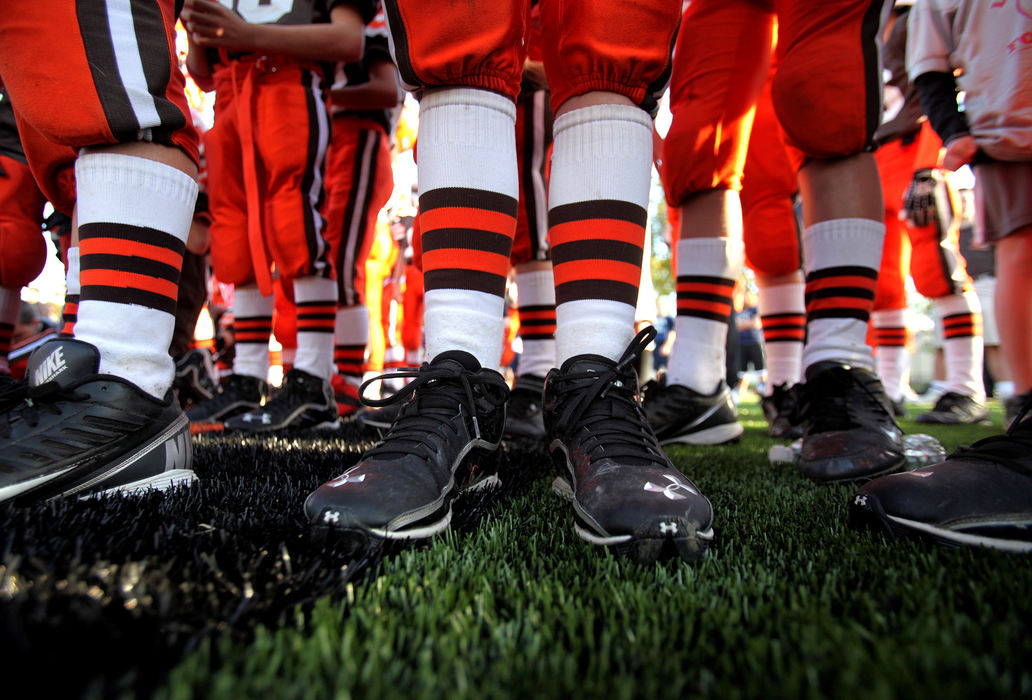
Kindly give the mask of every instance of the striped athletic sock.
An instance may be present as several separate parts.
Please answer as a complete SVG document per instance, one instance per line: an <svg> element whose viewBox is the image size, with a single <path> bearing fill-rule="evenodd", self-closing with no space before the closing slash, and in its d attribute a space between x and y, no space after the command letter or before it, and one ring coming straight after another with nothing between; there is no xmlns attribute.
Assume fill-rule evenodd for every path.
<svg viewBox="0 0 1032 700"><path fill-rule="evenodd" d="M873 304L885 230L881 222L859 218L827 220L810 226L803 233L804 262L806 273L805 299L807 314L807 342L803 355L803 370L818 362L834 361L873 371L873 360L870 347L866 343L867 326Z"/></svg>
<svg viewBox="0 0 1032 700"><path fill-rule="evenodd" d="M337 373L361 382L365 368L367 349L369 338L369 311L362 303L352 306L342 306L337 309L335 322L334 361Z"/></svg>
<svg viewBox="0 0 1032 700"><path fill-rule="evenodd" d="M941 317L944 340L944 355L946 376L945 383L946 390L973 397L977 400L984 400L985 392L982 372L984 349L981 306L977 295L973 290L938 298L933 301L935 312Z"/></svg>
<svg viewBox="0 0 1032 700"><path fill-rule="evenodd" d="M293 279L294 293L297 309L297 350L293 367L328 381L333 374L334 334L337 306L337 285L335 280L314 275Z"/></svg>
<svg viewBox="0 0 1032 700"><path fill-rule="evenodd" d="M767 371L766 393L770 396L775 386L784 384L788 388L802 380L802 357L806 334L806 319L803 282L758 288L758 306L760 310L764 341Z"/></svg>
<svg viewBox="0 0 1032 700"><path fill-rule="evenodd" d="M262 295L256 283L235 286L233 302L235 349L233 364L233 373L256 378L267 382L269 370L269 343L272 333L272 321L273 297Z"/></svg>
<svg viewBox="0 0 1032 700"><path fill-rule="evenodd" d="M505 290L518 207L518 187L515 145L515 105L505 97L482 90L455 88L428 93L420 103L419 144L419 177L421 189L419 212L425 292L424 317L427 361L448 350L463 350L472 353L484 367L497 368L501 358L504 333Z"/></svg>
<svg viewBox="0 0 1032 700"><path fill-rule="evenodd" d="M686 238L677 242L677 311L675 321L675 339L667 370L667 383L686 386L704 395L712 394L726 375L726 348L729 319L733 302L733 292L743 264L743 248L741 240L736 238Z"/></svg>
<svg viewBox="0 0 1032 700"><path fill-rule="evenodd" d="M522 340L523 348L518 368L518 376L526 375L545 376L549 370L555 366L555 338L556 318L554 277L551 268L522 272L517 272L515 279L518 296L518 310L520 325L519 333Z"/></svg>
<svg viewBox="0 0 1032 700"><path fill-rule="evenodd" d="M874 329L876 342L875 361L876 372L881 380L887 395L893 401L899 401L903 396L909 365L909 357L907 350L908 333L905 322L905 313L903 309L887 309L875 311L871 314L871 324Z"/></svg>
<svg viewBox="0 0 1032 700"><path fill-rule="evenodd" d="M80 288L79 275L80 271L79 246L72 246L67 249L66 288L65 299L62 314L62 325L60 336L69 338L74 336L74 327L76 322Z"/></svg>
<svg viewBox="0 0 1032 700"><path fill-rule="evenodd" d="M556 287L556 363L561 366L568 358L584 354L597 354L617 361L634 335L634 316L641 271L652 153L652 121L646 113L636 107L620 105L596 105L573 110L555 120L553 154L549 195L549 234Z"/></svg>
<svg viewBox="0 0 1032 700"><path fill-rule="evenodd" d="M8 355L11 347L14 329L17 322L21 304L19 288L0 286L0 373L9 374Z"/></svg>
<svg viewBox="0 0 1032 700"><path fill-rule="evenodd" d="M174 363L168 352L173 330L180 271L198 187L195 179L172 167L156 161L115 153L86 153L76 160L77 202L80 261L80 294L74 338L94 345L100 353L100 373L123 377L154 397L163 397L169 389L174 375Z"/></svg>

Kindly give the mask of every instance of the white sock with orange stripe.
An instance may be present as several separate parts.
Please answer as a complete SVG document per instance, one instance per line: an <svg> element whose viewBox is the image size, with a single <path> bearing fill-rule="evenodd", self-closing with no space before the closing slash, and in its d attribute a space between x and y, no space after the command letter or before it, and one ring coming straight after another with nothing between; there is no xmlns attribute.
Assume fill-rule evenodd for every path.
<svg viewBox="0 0 1032 700"><path fill-rule="evenodd" d="M807 340L803 355L804 370L819 361L835 361L872 371L874 366L871 349L866 343L866 333L873 302L885 231L883 222L860 218L849 218L820 222L806 228L802 238L806 276Z"/></svg>
<svg viewBox="0 0 1032 700"><path fill-rule="evenodd" d="M766 395L771 395L775 386L783 385L789 388L802 380L802 356L805 339L806 325L804 298L804 285L800 282L791 282L786 284L758 287L758 304L762 320L767 370Z"/></svg>
<svg viewBox="0 0 1032 700"><path fill-rule="evenodd" d="M679 384L705 395L712 394L726 374L726 343L734 286L741 272L744 254L741 240L736 238L685 238L677 242L677 312L675 320L675 339L666 374L668 384Z"/></svg>
<svg viewBox="0 0 1032 700"><path fill-rule="evenodd" d="M153 160L115 153L86 153L76 160L77 208L80 244L80 297L75 328L75 338L96 346L100 354L100 372L125 378L149 394L162 398L170 388L175 366L168 352L173 330L180 270L198 188L195 179L175 168Z"/></svg>
<svg viewBox="0 0 1032 700"><path fill-rule="evenodd" d="M253 283L235 286L233 297L234 349L233 373L259 379L264 382L268 380L269 370L269 346L272 330L273 296L263 296L257 284Z"/></svg>
<svg viewBox="0 0 1032 700"><path fill-rule="evenodd" d="M293 279L294 294L297 310L297 349L293 367L328 381L334 372L333 356L334 352L334 331L336 320L338 291L336 281L331 279L314 276Z"/></svg>
<svg viewBox="0 0 1032 700"><path fill-rule="evenodd" d="M876 371L881 380L887 396L894 401L902 400L909 368L909 356L907 352L905 314L903 309L886 309L872 312L871 321L877 340L877 348L874 355Z"/></svg>
<svg viewBox="0 0 1032 700"><path fill-rule="evenodd" d="M518 310L520 321L520 336L523 347L518 367L518 376L533 375L543 377L556 365L555 325L556 321L554 277L551 268L546 269L517 272L515 279L518 296Z"/></svg>
<svg viewBox="0 0 1032 700"><path fill-rule="evenodd" d="M984 349L981 304L974 290L958 294L950 295L933 300L933 306L942 323L944 339L943 348L946 374L945 383L946 390L970 396L981 402L986 397L982 372Z"/></svg>
<svg viewBox="0 0 1032 700"><path fill-rule="evenodd" d="M427 361L448 350L462 350L473 354L483 367L499 367L504 339L504 295L518 204L518 178L515 144L515 105L510 99L488 91L464 88L446 88L427 94L420 103L418 178L420 185L419 219L425 289L424 317Z"/></svg>
<svg viewBox="0 0 1032 700"><path fill-rule="evenodd" d="M554 141L549 190L549 235L556 288L556 361L559 366L572 357L588 353L618 360L634 336L634 317L640 280L652 158L652 121L647 113L634 106L603 104L574 109L555 119Z"/></svg>

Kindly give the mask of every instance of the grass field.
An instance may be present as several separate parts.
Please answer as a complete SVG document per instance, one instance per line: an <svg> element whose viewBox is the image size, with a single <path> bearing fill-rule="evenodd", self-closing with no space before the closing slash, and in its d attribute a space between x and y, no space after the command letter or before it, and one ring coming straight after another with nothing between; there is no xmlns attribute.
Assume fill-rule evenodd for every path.
<svg viewBox="0 0 1032 700"><path fill-rule="evenodd" d="M43 689L73 695L302 698L353 697L966 697L1032 695L1032 559L988 551L952 550L916 541L890 542L879 534L851 529L845 518L854 487L814 485L784 466L768 464L769 439L756 402L741 406L746 433L738 445L702 448L674 447L669 454L714 502L717 540L703 563L636 566L596 550L575 536L568 506L550 493L551 468L540 446L512 443L503 452L506 487L484 499L457 503L455 528L447 536L412 549L385 553L381 562L358 560L336 540L312 536L300 510L306 492L355 461L371 439L350 426L333 438L302 434L261 442L229 436L196 438L195 455L202 486L161 499L62 501L27 509L0 509L0 652L10 684L3 697L39 696ZM906 431L932 433L951 449L1000 430L992 425L931 429L903 420Z"/></svg>

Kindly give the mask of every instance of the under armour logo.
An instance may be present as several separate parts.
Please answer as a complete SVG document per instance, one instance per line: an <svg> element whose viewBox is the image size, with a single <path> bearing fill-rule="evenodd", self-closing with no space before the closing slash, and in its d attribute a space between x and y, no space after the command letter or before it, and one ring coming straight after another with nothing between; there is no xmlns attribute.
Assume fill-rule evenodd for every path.
<svg viewBox="0 0 1032 700"><path fill-rule="evenodd" d="M340 513L336 511L326 511L323 515L323 522L327 524L337 524L340 519Z"/></svg>
<svg viewBox="0 0 1032 700"><path fill-rule="evenodd" d="M858 494L854 500L854 505L860 506L865 508L867 504L867 495Z"/></svg>
<svg viewBox="0 0 1032 700"><path fill-rule="evenodd" d="M363 474L352 476L346 474L334 480L330 484L331 487L336 487L351 483L359 483L364 481L367 475Z"/></svg>
<svg viewBox="0 0 1032 700"><path fill-rule="evenodd" d="M271 417L268 413L255 414L251 413L247 413L243 417L245 421L249 422L253 422L259 420L262 424L267 425L271 424Z"/></svg>
<svg viewBox="0 0 1032 700"><path fill-rule="evenodd" d="M678 531L678 527L676 522L661 522L659 525L659 530L660 534L671 534L676 535Z"/></svg>
<svg viewBox="0 0 1032 700"><path fill-rule="evenodd" d="M643 489L647 491L661 493L667 498L671 500L684 500L688 497L677 492L682 489L698 496L699 492L691 486L680 481L677 477L670 475L664 475L671 483L665 486L657 485L647 481Z"/></svg>

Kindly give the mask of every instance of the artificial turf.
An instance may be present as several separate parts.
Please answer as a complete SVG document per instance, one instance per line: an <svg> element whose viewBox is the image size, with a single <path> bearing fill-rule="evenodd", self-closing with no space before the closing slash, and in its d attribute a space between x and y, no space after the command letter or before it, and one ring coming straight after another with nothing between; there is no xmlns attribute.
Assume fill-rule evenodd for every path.
<svg viewBox="0 0 1032 700"><path fill-rule="evenodd" d="M845 517L854 486L819 486L766 459L771 441L756 402L740 406L746 433L736 446L669 448L672 459L712 499L717 514L716 539L707 559L693 566L675 561L644 568L599 551L575 537L568 505L549 492L552 468L539 444L506 443L501 459L507 485L499 492L457 503L453 531L436 540L369 560L329 536L312 534L300 509L306 493L356 460L373 438L350 425L334 436L304 433L264 440L212 435L195 438L195 467L203 480L193 489L132 499L64 500L30 508L0 508L0 658L5 668L5 698L41 694L188 697L821 697L952 697L1032 695L1032 558L996 552L948 549L921 541L890 542L879 533L852 529ZM906 431L933 433L948 449L1000 431L996 426L927 427L903 420Z"/></svg>

